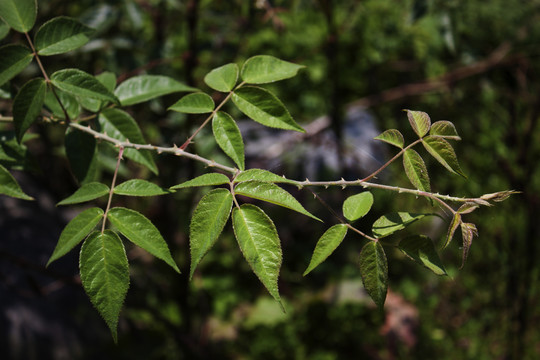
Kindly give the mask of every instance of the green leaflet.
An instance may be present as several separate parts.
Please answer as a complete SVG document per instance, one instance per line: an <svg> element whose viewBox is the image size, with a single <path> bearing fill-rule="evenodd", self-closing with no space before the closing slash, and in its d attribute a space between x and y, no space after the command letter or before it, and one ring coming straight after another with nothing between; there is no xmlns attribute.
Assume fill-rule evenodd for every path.
<svg viewBox="0 0 540 360"><path fill-rule="evenodd" d="M438 136L433 136L429 135L422 139L422 143L427 151L449 171L455 174L461 175L465 178L467 177L462 171L459 165L456 155L452 146L444 139Z"/></svg>
<svg viewBox="0 0 540 360"><path fill-rule="evenodd" d="M266 126L275 128L305 132L305 130L296 123L280 100L268 91L258 87L246 86L238 89L233 92L232 99L234 103L242 113L254 120Z"/></svg>
<svg viewBox="0 0 540 360"><path fill-rule="evenodd" d="M235 121L231 116L224 112L217 112L214 116L212 122L212 130L217 143L220 147L237 165L241 170L245 170L244 159L244 145L241 133Z"/></svg>
<svg viewBox="0 0 540 360"><path fill-rule="evenodd" d="M60 70L52 74L51 79L52 84L59 89L77 97L86 97L99 100L108 101L118 104L119 102L115 95L110 92L106 87L93 76L79 69L63 69L65 70Z"/></svg>
<svg viewBox="0 0 540 360"><path fill-rule="evenodd" d="M376 137L374 139L386 142L386 143L390 144L399 148L403 148L404 144L404 138L402 134L397 130L395 129L390 129L385 131Z"/></svg>
<svg viewBox="0 0 540 360"><path fill-rule="evenodd" d="M24 134L34 122L40 114L44 103L47 86L43 78L37 78L31 80L24 84L15 97L13 104L13 121L18 142L20 143Z"/></svg>
<svg viewBox="0 0 540 360"><path fill-rule="evenodd" d="M429 130L431 125L431 121L429 116L427 113L420 111L404 110L407 112L407 116L411 126L415 132L420 138L422 138L427 134Z"/></svg>
<svg viewBox="0 0 540 360"><path fill-rule="evenodd" d="M56 205L64 205L80 203L90 201L98 198L108 194L110 190L108 186L104 184L97 182L91 182L83 185L74 193L70 196L63 200Z"/></svg>
<svg viewBox="0 0 540 360"><path fill-rule="evenodd" d="M172 257L167 244L156 227L143 215L133 210L120 207L111 208L108 214L108 218L113 225L129 240L138 246L144 249L156 257L164 261L180 274L180 271Z"/></svg>
<svg viewBox="0 0 540 360"><path fill-rule="evenodd" d="M366 291L379 308L383 308L387 292L388 284L388 269L386 256L382 246L379 242L370 241L361 249L359 264L362 280Z"/></svg>
<svg viewBox="0 0 540 360"><path fill-rule="evenodd" d="M4 39L6 37L10 30L10 28L5 22L0 20L0 40Z"/></svg>
<svg viewBox="0 0 540 360"><path fill-rule="evenodd" d="M302 276L305 276L320 264L326 260L335 250L340 245L347 233L347 225L343 224L336 224L328 229L321 237L318 241L313 253L310 263Z"/></svg>
<svg viewBox="0 0 540 360"><path fill-rule="evenodd" d="M120 195L131 196L155 196L164 195L172 193L172 191L163 188L155 184L145 180L139 179L131 179L120 184L116 186L113 190L114 194Z"/></svg>
<svg viewBox="0 0 540 360"><path fill-rule="evenodd" d="M282 261L282 254L280 242L275 226L270 218L259 208L250 204L245 204L238 208L234 208L232 213L233 227L236 238L243 255L254 272L275 300L281 303L278 287L278 281L279 273Z"/></svg>
<svg viewBox="0 0 540 360"><path fill-rule="evenodd" d="M190 278L192 278L197 266L209 250L213 247L222 231L230 215L233 203L233 198L231 193L225 189L214 189L205 195L198 204L193 214L190 225L190 247L191 255Z"/></svg>
<svg viewBox="0 0 540 360"><path fill-rule="evenodd" d="M51 19L40 27L35 36L35 46L39 55L46 56L65 53L78 48L87 43L94 30L84 25L78 21L72 18L62 16Z"/></svg>
<svg viewBox="0 0 540 360"><path fill-rule="evenodd" d="M430 181L427 169L423 160L419 154L415 150L411 149L407 149L403 155L403 165L407 176L415 188L422 191L430 192Z"/></svg>
<svg viewBox="0 0 540 360"><path fill-rule="evenodd" d="M475 224L469 223L463 223L462 221L461 225L462 237L463 244L462 263L461 267L463 267L468 256L469 251L472 244L473 238L474 236L478 236L478 232L476 227Z"/></svg>
<svg viewBox="0 0 540 360"><path fill-rule="evenodd" d="M373 234L378 238L381 238L392 234L397 231L404 229L408 225L426 216L426 214L420 214L405 212L394 212L382 216L374 222L372 229Z"/></svg>
<svg viewBox="0 0 540 360"><path fill-rule="evenodd" d="M215 103L211 97L205 93L199 92L195 93L189 94L183 97L174 104L167 109L172 110L178 112L192 114L198 114L209 113L213 111L215 107Z"/></svg>
<svg viewBox="0 0 540 360"><path fill-rule="evenodd" d="M58 89L56 89L56 94L59 98L67 112L70 119L74 119L80 114L81 110L79 100L73 96L69 94ZM52 91L47 91L46 94L44 104L53 114L56 117L60 119L65 119L65 115L63 110L58 101L55 95Z"/></svg>
<svg viewBox="0 0 540 360"><path fill-rule="evenodd" d="M33 198L24 193L15 179L9 172L5 167L0 164L0 194L4 194L13 197L25 200L33 200Z"/></svg>
<svg viewBox="0 0 540 360"><path fill-rule="evenodd" d="M24 46L18 45L7 45L0 47L0 68L0 86L2 85L18 74L28 66L32 60L34 55L30 49Z"/></svg>
<svg viewBox="0 0 540 360"><path fill-rule="evenodd" d="M220 185L229 183L229 179L226 175L219 173L207 173L209 174L204 174L180 184L171 187L172 190L193 187L212 186L216 185Z"/></svg>
<svg viewBox="0 0 540 360"><path fill-rule="evenodd" d="M34 25L37 14L37 0L0 0L0 16L10 27L19 32L24 33L29 31Z"/></svg>
<svg viewBox="0 0 540 360"><path fill-rule="evenodd" d="M96 140L92 135L79 131L68 129L64 141L66 150L66 154L69 161L71 170L77 179L81 184L97 181L98 179L98 171L99 167L98 162L98 153Z"/></svg>
<svg viewBox="0 0 540 360"><path fill-rule="evenodd" d="M438 136L446 139L455 140L461 140L453 123L449 121L443 121L438 121L433 123L430 129L429 134L433 136Z"/></svg>
<svg viewBox="0 0 540 360"><path fill-rule="evenodd" d="M429 269L438 275L447 275L446 271L443 265L431 239L429 237L422 235L417 235L408 237L400 241L399 248L403 253L413 260Z"/></svg>
<svg viewBox="0 0 540 360"><path fill-rule="evenodd" d="M188 92L197 91L197 89L190 87L171 78L166 76L152 75L139 75L131 78L121 83L115 90L115 94L120 101L121 105L126 106L141 103L165 95L177 92Z"/></svg>
<svg viewBox="0 0 540 360"><path fill-rule="evenodd" d="M234 183L254 180L262 182L279 183L284 183L297 184L297 182L293 180L286 179L285 177L277 175L269 171L261 169L248 169L250 170L243 171L234 179Z"/></svg>
<svg viewBox="0 0 540 360"><path fill-rule="evenodd" d="M78 101L83 108L95 113L100 111L107 103L100 100L84 97L78 99ZM94 77L102 84L112 93L116 84L116 76L112 73L108 72L104 72Z"/></svg>
<svg viewBox="0 0 540 360"><path fill-rule="evenodd" d="M304 66L284 61L274 57L266 55L259 55L249 58L243 65L241 72L241 76L244 82L251 84L262 84L290 78L295 76L300 69L304 68Z"/></svg>
<svg viewBox="0 0 540 360"><path fill-rule="evenodd" d="M107 133L110 136L121 141L129 140L131 143L138 144L144 144L145 140L139 127L135 120L126 112L119 109L110 108L104 110L100 113L99 120L101 127L101 132ZM158 169L154 161L152 152L148 150L139 150L132 148L126 148L124 154L128 158L140 164L145 166L155 174L158 174Z"/></svg>
<svg viewBox="0 0 540 360"><path fill-rule="evenodd" d="M0 163L11 169L30 171L37 169L34 159L28 149L23 143L37 135L35 134L25 134L20 145L17 141L13 132L9 132L8 134L4 133L0 133Z"/></svg>
<svg viewBox="0 0 540 360"><path fill-rule="evenodd" d="M48 261L46 266L49 266L54 261L65 255L81 242L95 227L103 217L104 213L102 209L95 207L84 210L68 223L62 232L53 253Z"/></svg>
<svg viewBox="0 0 540 360"><path fill-rule="evenodd" d="M275 184L266 182L253 181L239 183L234 190L235 194L242 195L261 200L285 207L303 214L319 221L323 221L310 213L289 193Z"/></svg>
<svg viewBox="0 0 540 360"><path fill-rule="evenodd" d="M372 206L374 201L373 196L368 190L364 192L351 196L346 199L343 204L343 213L346 219L350 221L354 221L366 215L370 210Z"/></svg>
<svg viewBox="0 0 540 360"><path fill-rule="evenodd" d="M85 241L82 246L80 254L80 272L82 285L93 304L99 312L109 327L115 343L117 342L117 327L119 315L129 287L129 267L127 258L123 244L118 235L114 232L110 230L106 230L103 234L97 231L93 232Z"/></svg>
<svg viewBox="0 0 540 360"><path fill-rule="evenodd" d="M211 88L218 91L223 92L230 92L234 87L238 79L239 70L237 65L233 63L230 63L214 69L207 74L204 78L204 82Z"/></svg>

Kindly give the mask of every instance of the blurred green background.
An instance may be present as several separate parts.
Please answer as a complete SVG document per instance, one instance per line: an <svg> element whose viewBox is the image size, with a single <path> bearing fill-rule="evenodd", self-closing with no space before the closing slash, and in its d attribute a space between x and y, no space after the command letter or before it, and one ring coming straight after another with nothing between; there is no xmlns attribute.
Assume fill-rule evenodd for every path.
<svg viewBox="0 0 540 360"><path fill-rule="evenodd" d="M119 327L119 345L114 345L106 327L77 284L77 260L75 254L47 270L43 268L62 227L51 229L47 239L38 242L45 255L29 258L26 247L14 250L0 241L0 295L5 298L0 355L8 359L484 359L540 359L538 262L540 233L539 173L540 147L540 1L534 0L294 0L288 1L198 0L39 1L38 25L60 14L75 17L98 30L91 42L76 52L43 59L48 72L73 66L95 74L112 70L120 81L140 73L163 74L208 91L202 79L213 68L231 62L241 63L252 55L267 54L307 66L297 77L270 86L301 125L327 113L338 139L344 137L344 114L350 105L361 106L374 116L378 129L398 128L411 141L412 135L403 108L426 111L435 120L451 120L463 139L454 146L467 180L449 174L434 161L427 161L434 191L459 196L473 196L509 189L523 192L492 208L482 208L468 217L480 230L462 270L459 235L442 255L450 277L437 277L388 246L390 287L385 312L379 312L363 292L357 262L363 239L349 235L337 252L306 278L302 277L318 237L326 227L280 209L264 206L276 224L283 244L284 260L279 288L286 301L287 314L281 312L243 260L231 232L226 232L201 264L192 282L188 282L189 246L187 235L191 211L205 191L185 191L162 199L117 199L118 204L141 210L152 219L167 240L184 274L180 276L134 247L128 249L132 279ZM43 138L28 143L34 171L21 185L30 184L57 203L78 188L63 157L62 127L40 126L35 129ZM180 95L173 95L131 108L148 141L157 144L181 144L200 123L201 117L187 117L165 111ZM125 166L123 178L144 177L168 187L208 170L180 158L158 157L159 178L136 166ZM391 211L433 211L427 202L407 196L375 191L375 209L360 227L367 229L378 216ZM19 313L7 314L19 302L44 310L57 305L67 321L44 321L45 335L24 330ZM215 148L210 132L202 133L191 150L220 161L227 161ZM437 243L445 237L445 226L437 221L423 221L412 229L430 234ZM315 214L332 223L331 215L307 193L295 192ZM398 163L383 173L385 182L410 187ZM335 209L354 189L318 191ZM9 222L6 216L0 227L6 237L32 224ZM39 72L33 66L10 84L15 89ZM24 36L11 31L1 43L24 42ZM50 216L61 223L66 221L58 208L49 207ZM9 282L11 270L25 274L15 283ZM0 100L1 112L8 112L9 100ZM53 331L72 333L57 341ZM106 184L111 175L104 163L103 180ZM4 210L13 205L0 198ZM28 245L37 248L36 237Z"/></svg>

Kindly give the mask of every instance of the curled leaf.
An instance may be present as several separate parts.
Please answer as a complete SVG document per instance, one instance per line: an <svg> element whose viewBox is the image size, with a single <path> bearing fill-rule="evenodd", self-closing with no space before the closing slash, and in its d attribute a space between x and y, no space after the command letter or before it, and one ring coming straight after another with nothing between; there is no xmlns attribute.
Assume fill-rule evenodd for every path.
<svg viewBox="0 0 540 360"><path fill-rule="evenodd" d="M475 224L469 223L461 223L462 236L463 244L463 248L462 263L461 267L463 267L467 258L473 239L474 236L478 236L478 232L476 227Z"/></svg>

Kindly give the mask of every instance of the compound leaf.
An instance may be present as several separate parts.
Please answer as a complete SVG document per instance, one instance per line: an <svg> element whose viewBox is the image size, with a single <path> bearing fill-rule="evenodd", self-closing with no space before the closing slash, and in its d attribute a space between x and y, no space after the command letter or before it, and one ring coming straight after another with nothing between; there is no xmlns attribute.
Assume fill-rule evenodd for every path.
<svg viewBox="0 0 540 360"><path fill-rule="evenodd" d="M370 241L361 249L359 264L362 280L366 291L380 309L384 306L388 285L388 272L387 259L383 247L379 242Z"/></svg>
<svg viewBox="0 0 540 360"><path fill-rule="evenodd" d="M224 112L217 112L214 116L212 122L212 130L217 143L220 147L237 165L241 170L245 170L244 159L245 161L244 150L244 145L241 133L235 121L231 116Z"/></svg>
<svg viewBox="0 0 540 360"><path fill-rule="evenodd" d="M438 136L446 139L455 140L461 140L453 123L449 121L441 120L443 121L438 121L432 124L429 133L433 136Z"/></svg>
<svg viewBox="0 0 540 360"><path fill-rule="evenodd" d="M386 143L390 144L399 148L403 148L404 144L404 138L402 134L398 130L394 129L390 129L385 131L376 137L374 139L386 142Z"/></svg>
<svg viewBox="0 0 540 360"><path fill-rule="evenodd" d="M434 136L430 135L422 139L422 143L427 151L449 171L455 174L460 175L466 178L466 176L462 171L459 165L456 155L452 146L444 139L438 136Z"/></svg>
<svg viewBox="0 0 540 360"><path fill-rule="evenodd" d="M2 0L0 3L0 16L10 27L19 32L24 33L28 32L34 25L37 14L37 0Z"/></svg>
<svg viewBox="0 0 540 360"><path fill-rule="evenodd" d="M188 92L197 91L197 89L186 85L166 76L154 75L141 75L139 76L133 77L121 83L115 90L115 94L120 101L121 105L126 106L140 103L165 95L177 92Z"/></svg>
<svg viewBox="0 0 540 360"><path fill-rule="evenodd" d="M183 97L174 104L167 109L172 110L178 112L192 114L198 114L209 113L213 111L215 107L215 103L211 97L205 93L199 92L195 93L189 94Z"/></svg>
<svg viewBox="0 0 540 360"><path fill-rule="evenodd" d="M431 125L431 121L429 116L427 113L420 111L405 110L407 114L410 124L416 134L421 138L427 134L429 130Z"/></svg>
<svg viewBox="0 0 540 360"><path fill-rule="evenodd" d="M264 55L259 55L249 58L243 65L241 72L241 76L244 82L251 84L260 84L273 82L294 77L300 69L304 68L304 66L281 60L272 56Z"/></svg>
<svg viewBox="0 0 540 360"><path fill-rule="evenodd" d="M13 121L18 142L20 143L24 134L34 122L40 114L44 103L47 87L45 80L42 78L37 78L31 80L24 84L15 97L13 104Z"/></svg>
<svg viewBox="0 0 540 360"><path fill-rule="evenodd" d="M394 212L382 216L374 222L372 229L373 234L378 238L381 238L392 234L397 231L404 229L408 225L426 216L426 214L421 214L405 212Z"/></svg>
<svg viewBox="0 0 540 360"><path fill-rule="evenodd" d="M211 88L218 91L223 92L230 92L234 87L238 79L239 70L237 65L233 63L230 63L214 69L207 74L204 78L204 82Z"/></svg>
<svg viewBox="0 0 540 360"><path fill-rule="evenodd" d="M108 101L115 103L119 103L119 102L115 95L110 91L99 81L93 76L79 69L63 69L65 70L60 70L52 74L51 79L52 84L59 89L77 97L86 97L99 100Z"/></svg>
<svg viewBox="0 0 540 360"><path fill-rule="evenodd" d="M30 49L24 46L12 44L0 47L0 64L0 86L2 85L25 69L32 60L34 55Z"/></svg>
<svg viewBox="0 0 540 360"><path fill-rule="evenodd" d="M94 30L72 18L62 16L51 19L41 26L35 36L35 46L39 55L46 56L65 53L78 48L87 43Z"/></svg>
<svg viewBox="0 0 540 360"><path fill-rule="evenodd" d="M80 203L90 201L98 198L108 194L110 190L108 186L104 184L97 182L90 182L83 185L71 195L65 199L59 202L57 205L64 205Z"/></svg>
<svg viewBox="0 0 540 360"><path fill-rule="evenodd" d="M422 235L417 235L408 237L400 241L399 248L402 252L413 260L429 269L438 275L446 275L446 271L443 265L431 239L429 237Z"/></svg>
<svg viewBox="0 0 540 360"><path fill-rule="evenodd" d="M335 250L340 245L347 233L347 226L344 224L336 224L328 229L321 237L318 241L313 253L310 263L302 276L305 276L320 264L326 260Z"/></svg>
<svg viewBox="0 0 540 360"><path fill-rule="evenodd" d="M7 169L0 164L0 194L4 194L13 197L25 200L33 200L33 198L24 193L15 179Z"/></svg>
<svg viewBox="0 0 540 360"><path fill-rule="evenodd" d="M171 187L172 190L193 187L212 186L225 184L229 183L229 179L226 175L219 173L210 173L204 174L199 176L195 178L182 183Z"/></svg>
<svg viewBox="0 0 540 360"><path fill-rule="evenodd" d="M254 180L262 182L279 183L285 183L296 184L297 182L293 180L290 180L266 170L260 169L248 169L250 170L243 171L234 179L234 183Z"/></svg>
<svg viewBox="0 0 540 360"><path fill-rule="evenodd" d="M422 158L415 150L411 149L407 149L403 155L403 165L407 176L415 188L423 191L430 192L430 181L426 166Z"/></svg>
<svg viewBox="0 0 540 360"><path fill-rule="evenodd" d="M155 196L164 195L172 193L172 191L163 188L155 184L145 180L139 179L130 179L116 186L113 190L114 193L118 195L133 196Z"/></svg>

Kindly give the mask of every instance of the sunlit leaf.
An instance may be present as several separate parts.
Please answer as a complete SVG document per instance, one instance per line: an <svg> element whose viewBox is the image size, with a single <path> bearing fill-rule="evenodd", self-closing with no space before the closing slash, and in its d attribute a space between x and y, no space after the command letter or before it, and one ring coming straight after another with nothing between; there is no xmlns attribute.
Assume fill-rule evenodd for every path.
<svg viewBox="0 0 540 360"><path fill-rule="evenodd" d="M9 196L25 200L33 200L33 198L24 193L15 179L6 168L0 165L0 194L4 194Z"/></svg>
<svg viewBox="0 0 540 360"><path fill-rule="evenodd" d="M22 33L28 32L34 25L37 14L37 0L0 0L0 16L5 23L15 30Z"/></svg>
<svg viewBox="0 0 540 360"><path fill-rule="evenodd" d="M79 97L88 97L94 99L108 101L115 103L118 103L118 98L93 76L83 71L76 69L64 69L56 72L51 75L51 81L54 86L72 95Z"/></svg>
<svg viewBox="0 0 540 360"><path fill-rule="evenodd" d="M25 69L32 60L34 55L30 49L24 46L12 44L0 47L0 85L2 85Z"/></svg>
<svg viewBox="0 0 540 360"><path fill-rule="evenodd" d="M268 91L259 87L247 86L238 89L233 92L232 99L234 103L245 115L258 122L268 127L305 132L305 130L296 123L280 100Z"/></svg>
<svg viewBox="0 0 540 360"><path fill-rule="evenodd" d="M351 196L346 199L343 204L343 214L348 221L354 221L366 215L370 210L372 206L374 201L373 196L368 190L364 192Z"/></svg>
<svg viewBox="0 0 540 360"><path fill-rule="evenodd" d="M241 182L254 180L262 182L279 183L285 183L296 184L296 181L287 179L285 177L277 175L267 170L259 169L248 169L250 170L243 171L235 178L234 182Z"/></svg>
<svg viewBox="0 0 540 360"><path fill-rule="evenodd" d="M218 173L210 173L204 174L199 176L195 178L182 183L171 187L172 190L193 187L212 186L225 184L229 183L229 179L226 175Z"/></svg>
<svg viewBox="0 0 540 360"><path fill-rule="evenodd" d="M47 263L47 267L54 261L65 255L81 242L95 227L102 219L104 213L102 209L95 207L84 210L68 223L62 232L53 253Z"/></svg>
<svg viewBox="0 0 540 360"><path fill-rule="evenodd" d="M304 66L284 61L274 57L266 55L258 55L248 59L244 64L241 71L241 76L244 82L251 84L262 84L290 78L295 76L300 69L304 68Z"/></svg>
<svg viewBox="0 0 540 360"><path fill-rule="evenodd" d="M197 89L186 85L166 76L154 75L142 75L133 77L123 82L116 88L115 93L123 106L131 105L141 103L165 95L178 92L188 92L197 91Z"/></svg>
<svg viewBox="0 0 540 360"><path fill-rule="evenodd" d="M82 285L93 304L99 312L109 327L115 342L117 341L117 327L119 314L129 287L129 267L123 243L115 232L107 230L103 233L96 231L91 234L85 241L81 249L80 258L80 272Z"/></svg>
<svg viewBox="0 0 540 360"><path fill-rule="evenodd" d="M446 271L443 265L431 239L429 237L422 235L418 235L414 236L408 237L400 241L399 245L399 249L416 262L426 267L438 275L446 275Z"/></svg>
<svg viewBox="0 0 540 360"><path fill-rule="evenodd" d="M114 193L118 195L133 196L155 196L164 195L172 193L172 191L163 188L155 184L145 180L139 179L130 179L116 186L113 190Z"/></svg>
<svg viewBox="0 0 540 360"><path fill-rule="evenodd" d="M195 93L189 94L183 97L174 104L167 109L170 110L183 113L196 114L211 113L214 109L215 105L213 100L210 96L205 93L199 92Z"/></svg>
<svg viewBox="0 0 540 360"><path fill-rule="evenodd" d="M424 137L429 131L431 125L431 121L429 116L427 113L420 111L405 110L407 113L408 119L412 128L419 137L420 138Z"/></svg>
<svg viewBox="0 0 540 360"><path fill-rule="evenodd" d="M445 242L442 247L442 249L444 249L449 245L452 240L454 236L455 232L461 223L462 222L460 213L456 213L452 218L452 220L449 226L445 241Z"/></svg>
<svg viewBox="0 0 540 360"><path fill-rule="evenodd" d="M214 69L207 74L204 78L204 82L211 88L218 91L223 92L228 92L232 90L236 84L238 78L239 70L237 65L233 63L230 63Z"/></svg>
<svg viewBox="0 0 540 360"><path fill-rule="evenodd" d="M407 176L415 188L422 191L431 192L430 181L426 166L423 160L419 154L415 150L411 149L407 149L403 155L403 165Z"/></svg>
<svg viewBox="0 0 540 360"><path fill-rule="evenodd" d="M382 216L374 222L372 229L373 234L378 238L381 238L392 234L397 231L404 229L408 225L426 216L426 214L421 214L405 212L394 212Z"/></svg>
<svg viewBox="0 0 540 360"><path fill-rule="evenodd" d="M15 97L13 104L13 120L17 139L20 143L24 134L30 127L41 113L45 98L47 87L45 80L42 78L37 78L31 80L24 84Z"/></svg>
<svg viewBox="0 0 540 360"><path fill-rule="evenodd" d="M213 247L222 231L230 215L233 202L232 194L227 189L214 189L205 195L198 204L193 214L190 225L190 245L191 255L190 278L191 279L197 266L209 250Z"/></svg>
<svg viewBox="0 0 540 360"><path fill-rule="evenodd" d="M404 144L404 138L402 134L398 130L394 129L390 129L385 131L376 137L374 139L383 141L399 148L403 148Z"/></svg>
<svg viewBox="0 0 540 360"><path fill-rule="evenodd" d="M108 186L104 184L96 182L91 182L83 185L74 193L65 199L59 202L57 205L64 205L80 203L90 201L101 197L109 193L110 190Z"/></svg>
<svg viewBox="0 0 540 360"><path fill-rule="evenodd" d="M453 123L449 121L443 121L438 121L432 124L429 134L433 136L438 136L446 139L455 140L461 140Z"/></svg>
<svg viewBox="0 0 540 360"><path fill-rule="evenodd" d="M338 224L329 228L321 237L318 241L313 253L310 263L302 276L305 276L320 264L326 260L335 250L340 245L347 233L347 226L344 224Z"/></svg>
<svg viewBox="0 0 540 360"><path fill-rule="evenodd" d="M87 43L94 30L84 25L78 21L72 18L61 16L50 20L41 26L36 34L34 43L39 55L45 56L65 53L78 48Z"/></svg>
<svg viewBox="0 0 540 360"><path fill-rule="evenodd" d="M472 244L473 238L474 236L478 236L478 232L476 227L475 224L469 223L463 223L462 221L461 226L463 244L462 263L461 267L463 267L465 263L468 256L469 251Z"/></svg>
<svg viewBox="0 0 540 360"><path fill-rule="evenodd" d="M387 259L383 248L379 242L370 241L361 249L359 264L362 280L366 291L379 308L383 308L386 297L388 285L388 270Z"/></svg>
<svg viewBox="0 0 540 360"><path fill-rule="evenodd" d="M455 174L461 175L466 178L459 165L456 155L452 146L447 141L440 137L431 135L422 139L422 143L427 151L449 171Z"/></svg>
<svg viewBox="0 0 540 360"><path fill-rule="evenodd" d="M224 112L217 112L214 116L212 122L212 128L215 140L223 151L234 161L241 170L245 170L244 159L245 159L244 152L244 145L241 133L235 121L231 116Z"/></svg>

